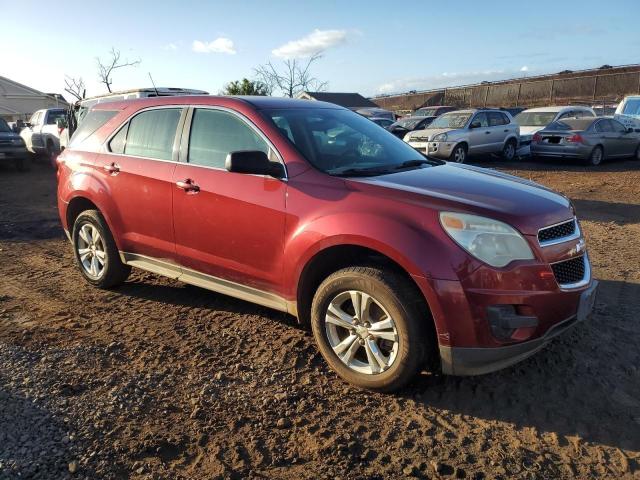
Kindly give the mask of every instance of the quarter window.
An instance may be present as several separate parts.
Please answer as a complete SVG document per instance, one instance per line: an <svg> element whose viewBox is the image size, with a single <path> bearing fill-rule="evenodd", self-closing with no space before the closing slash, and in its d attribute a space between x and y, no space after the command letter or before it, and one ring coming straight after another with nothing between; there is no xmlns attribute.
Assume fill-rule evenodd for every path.
<svg viewBox="0 0 640 480"><path fill-rule="evenodd" d="M235 115L224 111L209 109L195 109L190 134L188 161L193 164L218 168L224 168L227 154L236 151L262 151L269 155L269 146L251 127Z"/></svg>
<svg viewBox="0 0 640 480"><path fill-rule="evenodd" d="M171 160L176 132L181 113L181 109L177 108L169 109L156 109L143 112L137 115L130 120L124 151L126 155L138 156L152 158L162 160Z"/></svg>

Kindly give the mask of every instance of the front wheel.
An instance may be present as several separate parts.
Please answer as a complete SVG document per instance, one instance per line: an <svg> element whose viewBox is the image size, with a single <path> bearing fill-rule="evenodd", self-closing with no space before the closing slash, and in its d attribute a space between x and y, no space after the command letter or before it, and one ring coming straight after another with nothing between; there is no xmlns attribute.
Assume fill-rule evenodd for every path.
<svg viewBox="0 0 640 480"><path fill-rule="evenodd" d="M467 151L464 145L459 145L454 148L454 149L451 154L449 160L450 161L457 163L465 163L467 156Z"/></svg>
<svg viewBox="0 0 640 480"><path fill-rule="evenodd" d="M350 267L335 272L322 282L313 299L311 317L313 334L322 355L332 368L345 380L361 388L387 392L399 389L412 380L425 363L429 349L429 341L426 334L429 318L420 311L421 299L412 293L414 289L404 278L392 272L370 267Z"/></svg>
<svg viewBox="0 0 640 480"><path fill-rule="evenodd" d="M109 288L123 283L129 275L131 267L122 263L115 242L103 217L97 210L88 210L81 213L74 222L72 237L75 257L81 273L88 282L100 288Z"/></svg>

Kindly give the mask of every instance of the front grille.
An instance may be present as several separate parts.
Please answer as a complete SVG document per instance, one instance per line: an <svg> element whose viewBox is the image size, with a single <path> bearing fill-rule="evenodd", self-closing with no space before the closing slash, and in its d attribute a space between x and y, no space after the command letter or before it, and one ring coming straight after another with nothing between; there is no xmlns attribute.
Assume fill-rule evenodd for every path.
<svg viewBox="0 0 640 480"><path fill-rule="evenodd" d="M548 227L541 229L538 233L538 239L541 245L556 240L563 238L572 236L576 231L576 223L575 218L566 222L556 225Z"/></svg>
<svg viewBox="0 0 640 480"><path fill-rule="evenodd" d="M552 270L559 285L565 285L579 282L585 278L585 260L584 256L581 256L557 263L551 265Z"/></svg>

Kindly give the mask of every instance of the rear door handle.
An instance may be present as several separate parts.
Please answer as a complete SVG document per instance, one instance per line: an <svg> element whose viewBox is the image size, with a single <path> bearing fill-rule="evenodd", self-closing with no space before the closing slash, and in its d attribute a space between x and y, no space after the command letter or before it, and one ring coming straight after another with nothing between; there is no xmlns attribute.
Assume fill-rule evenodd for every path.
<svg viewBox="0 0 640 480"><path fill-rule="evenodd" d="M504 132L507 133L510 131L507 129L505 129Z"/></svg>
<svg viewBox="0 0 640 480"><path fill-rule="evenodd" d="M114 162L110 163L112 164L105 165L104 164L103 169L110 174L114 175L120 171L120 167Z"/></svg>
<svg viewBox="0 0 640 480"><path fill-rule="evenodd" d="M176 182L176 186L186 192L195 193L199 192L200 188L198 185L193 182L193 180L189 179L184 179L186 180L178 181Z"/></svg>
<svg viewBox="0 0 640 480"><path fill-rule="evenodd" d="M485 134L489 134L492 132L489 131L485 131Z"/></svg>

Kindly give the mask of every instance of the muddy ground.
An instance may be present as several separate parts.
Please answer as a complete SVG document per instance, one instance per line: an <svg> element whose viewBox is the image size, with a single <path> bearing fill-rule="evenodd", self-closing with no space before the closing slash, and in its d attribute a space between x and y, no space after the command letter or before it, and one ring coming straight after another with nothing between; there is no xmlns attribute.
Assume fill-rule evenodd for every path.
<svg viewBox="0 0 640 480"><path fill-rule="evenodd" d="M284 314L136 270L124 286L111 292L88 287L74 267L71 250L58 223L55 202L55 175L44 165L35 165L29 174L0 167L0 478L168 478L172 479L247 478L315 479L396 478L540 479L575 478L640 479L640 163L630 161L606 164L595 170L564 163L516 163L508 165L489 160L478 164L512 172L562 191L572 198L583 221L595 272L601 286L594 316L529 360L498 373L472 378L453 378L426 374L401 394L385 395L362 392L342 382L324 365L309 334Z"/></svg>

